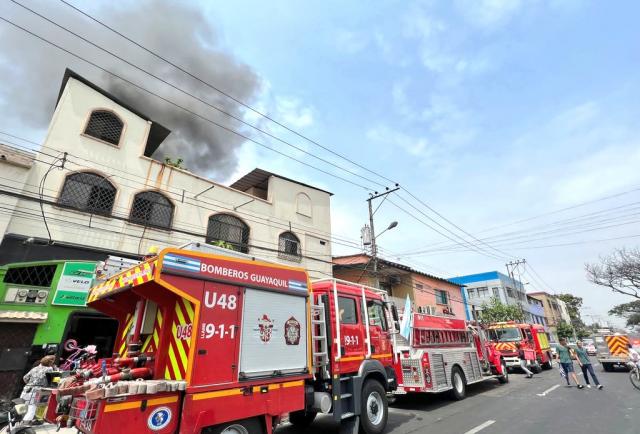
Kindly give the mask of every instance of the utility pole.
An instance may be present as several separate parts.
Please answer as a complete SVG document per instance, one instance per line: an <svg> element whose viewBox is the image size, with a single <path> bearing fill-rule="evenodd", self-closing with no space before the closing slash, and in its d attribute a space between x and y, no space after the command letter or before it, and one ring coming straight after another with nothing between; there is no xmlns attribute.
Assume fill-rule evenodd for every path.
<svg viewBox="0 0 640 434"><path fill-rule="evenodd" d="M507 272L509 276L512 280L514 282L514 286L518 286L515 283L516 282L515 277L515 270L518 269L519 265L523 265L527 262L526 261L525 259L519 259L518 260L507 262L509 263L505 264L507 271ZM524 292L524 287L522 289Z"/></svg>
<svg viewBox="0 0 640 434"><path fill-rule="evenodd" d="M375 279L376 287L379 287L379 281L377 276L378 266L376 236L374 226L374 216L377 211L389 194L400 189L400 187L396 185L392 190L387 187L387 191L380 193L376 192L370 196L367 200L368 204L370 230L371 246L371 254L373 265L373 274ZM384 198L374 211L372 201L381 197L385 197ZM385 231L397 226L397 222L393 222Z"/></svg>

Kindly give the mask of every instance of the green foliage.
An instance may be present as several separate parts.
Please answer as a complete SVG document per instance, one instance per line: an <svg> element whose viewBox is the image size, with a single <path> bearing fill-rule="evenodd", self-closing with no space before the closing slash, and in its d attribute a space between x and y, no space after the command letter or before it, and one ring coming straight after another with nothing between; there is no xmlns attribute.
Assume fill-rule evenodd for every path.
<svg viewBox="0 0 640 434"><path fill-rule="evenodd" d="M177 158L174 160L171 159L171 157L165 157L164 163L168 166L184 170L188 170L186 168L181 165L185 161L181 158Z"/></svg>
<svg viewBox="0 0 640 434"><path fill-rule="evenodd" d="M640 325L640 313L635 313L628 316L627 319L626 325L629 326L631 326Z"/></svg>
<svg viewBox="0 0 640 434"><path fill-rule="evenodd" d="M504 304L496 297L492 297L489 303L482 303L482 310L480 313L480 318L481 322L486 323L509 321L524 321L524 313L522 309L519 305L508 305Z"/></svg>
<svg viewBox="0 0 640 434"><path fill-rule="evenodd" d="M580 311L583 303L583 299L568 293L556 295L558 296L556 297L565 303L571 320L571 325L575 331L578 338L584 338L590 336L590 332L584 323L581 318Z"/></svg>
<svg viewBox="0 0 640 434"><path fill-rule="evenodd" d="M610 315L621 317L625 317L636 314L640 314L640 300L636 300L634 301L614 306L609 312Z"/></svg>
<svg viewBox="0 0 640 434"><path fill-rule="evenodd" d="M221 240L215 240L217 241L212 241L208 243L214 246L223 248L231 250L238 250L234 245L228 242Z"/></svg>
<svg viewBox="0 0 640 434"><path fill-rule="evenodd" d="M562 321L558 323L557 328L557 333L559 338L573 338L574 334L574 331L572 326L566 322Z"/></svg>

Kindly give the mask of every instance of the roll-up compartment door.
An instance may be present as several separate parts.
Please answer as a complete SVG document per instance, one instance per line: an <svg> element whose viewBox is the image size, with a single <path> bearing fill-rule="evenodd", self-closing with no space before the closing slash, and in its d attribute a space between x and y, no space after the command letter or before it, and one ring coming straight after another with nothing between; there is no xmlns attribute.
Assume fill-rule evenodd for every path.
<svg viewBox="0 0 640 434"><path fill-rule="evenodd" d="M307 372L307 348L306 297L252 289L247 288L245 293L242 326L242 334L240 364L240 378L246 378L275 375L297 374Z"/></svg>

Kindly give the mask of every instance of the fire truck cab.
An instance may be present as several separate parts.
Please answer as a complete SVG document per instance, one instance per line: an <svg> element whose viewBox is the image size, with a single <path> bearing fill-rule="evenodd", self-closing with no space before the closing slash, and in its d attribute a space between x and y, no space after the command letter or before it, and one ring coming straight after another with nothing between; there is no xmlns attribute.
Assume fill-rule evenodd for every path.
<svg viewBox="0 0 640 434"><path fill-rule="evenodd" d="M518 323L514 321L508 321L506 322L499 322L488 325L488 334L491 341L491 346L499 353L505 361L508 369L516 368L520 368L520 361L516 344L519 343L524 351L528 366L533 372L539 372L543 369L552 369L552 354L548 339L548 336L543 326L539 324Z"/></svg>
<svg viewBox="0 0 640 434"><path fill-rule="evenodd" d="M384 293L374 289L335 280L322 281L312 285L305 270L228 254L226 250L199 245L197 250L165 248L158 255L102 282L90 290L89 305L119 321L118 340L112 358L100 360L93 366L76 373L73 384L66 384L49 403L48 420L62 420L86 434L110 434L117 426L120 433L270 433L284 419L301 426L310 424L318 413L332 413L335 420L368 434L383 433L387 419L387 395L397 386L392 365L391 312Z"/></svg>
<svg viewBox="0 0 640 434"><path fill-rule="evenodd" d="M486 338L483 330L460 319L414 313L410 313L410 336L408 340L396 335L396 349L397 353L396 372L400 382L396 394L417 393L437 393L449 391L452 397L457 400L465 399L467 385L495 378L501 383L508 383L508 373L505 365L499 354L486 345Z"/></svg>

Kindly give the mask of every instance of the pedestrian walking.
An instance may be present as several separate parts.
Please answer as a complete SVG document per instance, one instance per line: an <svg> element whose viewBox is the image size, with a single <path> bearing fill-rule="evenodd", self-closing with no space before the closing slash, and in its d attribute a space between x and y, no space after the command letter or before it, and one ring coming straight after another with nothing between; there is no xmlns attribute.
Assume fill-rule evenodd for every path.
<svg viewBox="0 0 640 434"><path fill-rule="evenodd" d="M577 347L575 351L577 358L578 363L580 364L587 387L587 388L591 388L588 374L590 374L597 388L601 390L604 387L599 382L596 376L591 362L588 354L586 350L583 345L582 341L577 341Z"/></svg>
<svg viewBox="0 0 640 434"><path fill-rule="evenodd" d="M574 351L569 347L565 338L560 338L560 344L557 348L558 356L562 370L564 371L566 377L567 383L570 387L570 383L569 376L573 379L577 385L578 389L583 389L584 387L579 381L575 373L574 368L572 357L576 357Z"/></svg>
<svg viewBox="0 0 640 434"><path fill-rule="evenodd" d="M525 372L527 378L532 378L534 374L527 367L527 361L525 355L524 349L521 348L521 344L519 342L515 344L518 351L518 355L521 369Z"/></svg>

